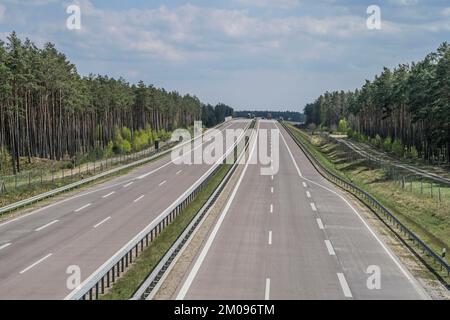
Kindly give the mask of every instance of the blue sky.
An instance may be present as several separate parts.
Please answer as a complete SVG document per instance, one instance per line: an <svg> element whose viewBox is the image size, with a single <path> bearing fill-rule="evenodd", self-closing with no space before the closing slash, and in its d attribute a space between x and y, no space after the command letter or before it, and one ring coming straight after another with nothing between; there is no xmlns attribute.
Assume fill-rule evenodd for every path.
<svg viewBox="0 0 450 320"><path fill-rule="evenodd" d="M51 41L76 64L81 74L98 73L117 77L121 76L133 83L142 79L148 84L197 95L202 101L211 103L224 102L238 109L286 109L298 111L326 90L353 90L382 70L383 66L390 67L420 59L438 47L440 43L450 40L450 0L387 0L383 1L327 0L222 0L216 1L194 0L189 1L179 0L166 1L154 0L89 0L69 1L47 0L0 0L0 38L4 39L13 29L22 37L29 37L39 45ZM80 4L82 29L75 31L66 29L66 7L72 3ZM366 27L367 7L373 3L381 7L382 30L370 30Z"/></svg>

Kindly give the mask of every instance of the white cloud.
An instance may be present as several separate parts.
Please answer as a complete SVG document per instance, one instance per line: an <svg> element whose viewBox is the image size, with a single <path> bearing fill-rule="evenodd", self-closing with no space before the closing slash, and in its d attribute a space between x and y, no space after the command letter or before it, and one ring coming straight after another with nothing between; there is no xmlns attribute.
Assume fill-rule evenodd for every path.
<svg viewBox="0 0 450 320"><path fill-rule="evenodd" d="M243 6L252 7L269 7L286 9L295 7L299 5L300 4L300 0L234 0L232 1Z"/></svg>
<svg viewBox="0 0 450 320"><path fill-rule="evenodd" d="M444 8L442 11L442 15L446 17L450 17L450 7L446 7L448 8Z"/></svg>
<svg viewBox="0 0 450 320"><path fill-rule="evenodd" d="M2 22L4 18L6 10L5 6L4 6L0 4L0 22Z"/></svg>

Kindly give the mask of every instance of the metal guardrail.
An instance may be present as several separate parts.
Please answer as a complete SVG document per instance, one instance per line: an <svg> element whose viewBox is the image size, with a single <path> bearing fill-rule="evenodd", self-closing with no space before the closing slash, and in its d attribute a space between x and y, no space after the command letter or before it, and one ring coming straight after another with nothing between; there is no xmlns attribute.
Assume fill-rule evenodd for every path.
<svg viewBox="0 0 450 320"><path fill-rule="evenodd" d="M100 295L105 293L105 289L110 287L120 276L139 254L159 235L164 228L170 224L207 184L211 178L221 165L234 150L242 141L251 123L249 123L245 128L241 135L220 159L187 190L166 209L138 234L118 251L118 252L95 271L77 288L64 298L67 300L91 300L98 299Z"/></svg>
<svg viewBox="0 0 450 320"><path fill-rule="evenodd" d="M415 245L425 254L429 257L432 258L434 263L440 266L440 270L446 271L448 276L450 276L450 264L439 255L434 252L431 248L412 231L399 220L393 213L370 194L354 184L350 182L346 181L323 166L320 162L316 160L314 156L308 149L291 131L283 122L283 126L296 143L301 149L319 173L327 179L351 193L379 213L382 213L394 227L395 227Z"/></svg>
<svg viewBox="0 0 450 320"><path fill-rule="evenodd" d="M179 145L177 145L167 150L163 150L164 148L154 152L154 154L149 157L109 170L99 174L73 183L29 198L0 208L0 216L4 214L18 209L34 203L54 196L61 193L69 191L81 186L121 171L133 167L138 166L147 162L154 160L154 159L171 152L175 149L180 148L184 145L191 142L200 137L194 137L194 138ZM215 127L225 124L222 123ZM208 131L204 133L205 135Z"/></svg>
<svg viewBox="0 0 450 320"><path fill-rule="evenodd" d="M224 189L239 165L242 158L245 154L245 150L248 149L252 137L249 137L249 141L247 142L238 158L217 187L215 189L207 201L198 212L196 215L171 247L146 279L142 283L134 294L131 300L140 300L147 299L148 297L154 290L176 257L188 241L191 236L212 207Z"/></svg>

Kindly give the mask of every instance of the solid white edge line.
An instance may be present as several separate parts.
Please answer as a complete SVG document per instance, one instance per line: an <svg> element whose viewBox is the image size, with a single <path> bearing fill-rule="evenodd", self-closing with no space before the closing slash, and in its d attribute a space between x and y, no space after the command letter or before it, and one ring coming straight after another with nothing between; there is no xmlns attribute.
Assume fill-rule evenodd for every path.
<svg viewBox="0 0 450 320"><path fill-rule="evenodd" d="M97 228L98 227L104 223L111 219L111 216L110 216L106 218L101 221L95 225L94 224L93 228Z"/></svg>
<svg viewBox="0 0 450 320"><path fill-rule="evenodd" d="M271 282L270 278L268 278L266 279L265 292L265 300L270 300L270 286Z"/></svg>
<svg viewBox="0 0 450 320"><path fill-rule="evenodd" d="M0 250L4 249L10 246L12 243L7 243L5 244L0 246Z"/></svg>
<svg viewBox="0 0 450 320"><path fill-rule="evenodd" d="M134 200L134 203L136 203L141 200L141 199L145 197L145 195L143 195Z"/></svg>
<svg viewBox="0 0 450 320"><path fill-rule="evenodd" d="M319 227L319 229L324 230L324 226L322 220L319 218L316 219L316 220Z"/></svg>
<svg viewBox="0 0 450 320"><path fill-rule="evenodd" d="M249 165L250 159L252 159L253 154L255 149L257 139L254 139L252 149L250 154L246 162L245 166L237 183L236 184L230 197L228 200L224 209L206 242L204 246L187 277L180 290L177 295L176 300L183 300L187 293L201 266L216 236L226 216L235 197L244 177ZM259 129L259 125L254 136L257 138Z"/></svg>
<svg viewBox="0 0 450 320"><path fill-rule="evenodd" d="M91 203L87 204L73 211L76 213L80 212L81 211L90 206L91 206Z"/></svg>
<svg viewBox="0 0 450 320"><path fill-rule="evenodd" d="M60 220L55 220L51 222L36 229L35 228L35 232L38 232L58 222Z"/></svg>
<svg viewBox="0 0 450 320"><path fill-rule="evenodd" d="M332 245L330 240L325 240L325 244L327 248L329 255L335 256L336 254L334 249Z"/></svg>
<svg viewBox="0 0 450 320"><path fill-rule="evenodd" d="M22 274L28 271L45 260L51 256L52 256L52 253L51 253L46 256L42 258L35 262L31 265L19 272L21 274Z"/></svg>
<svg viewBox="0 0 450 320"><path fill-rule="evenodd" d="M353 298L352 293L347 282L344 274L342 273L337 273L338 279L345 297L349 298Z"/></svg>
<svg viewBox="0 0 450 320"><path fill-rule="evenodd" d="M67 202L76 199L92 194L96 193L119 186L126 182L135 180L135 178L131 178L124 182L124 181L120 182L90 191L79 194L53 203L47 206L38 209L26 214L20 215L19 217L5 221L5 222L0 223L0 228L23 219L41 212L56 206ZM173 163L170 160L167 164L157 169L164 167L168 164ZM220 130L223 131L231 125L231 122L230 125ZM155 169L152 173L157 171ZM235 123L237 122L232 122Z"/></svg>
<svg viewBox="0 0 450 320"><path fill-rule="evenodd" d="M291 151L282 132L281 134L282 139L287 148L293 162L301 178L320 187L325 190L329 191L337 196L346 203L357 216L370 233L376 240L387 254L408 280L413 286L418 294L422 296L422 298L427 299L431 299L430 297L411 275L398 260L387 247L358 212L350 203L349 201L344 198L341 194L303 176Z"/></svg>

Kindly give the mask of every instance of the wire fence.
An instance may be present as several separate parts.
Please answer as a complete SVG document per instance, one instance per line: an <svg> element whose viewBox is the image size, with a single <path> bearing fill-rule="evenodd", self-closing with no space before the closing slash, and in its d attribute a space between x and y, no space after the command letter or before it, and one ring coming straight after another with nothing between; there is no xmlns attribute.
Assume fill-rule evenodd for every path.
<svg viewBox="0 0 450 320"><path fill-rule="evenodd" d="M131 154L119 155L96 161L75 165L70 168L50 168L35 170L31 170L8 176L0 176L0 195L24 191L50 185L56 185L60 186L69 183L84 179L85 178L108 170L112 168L133 162L153 155L157 150L153 147ZM164 150L170 143L161 143L159 148Z"/></svg>
<svg viewBox="0 0 450 320"><path fill-rule="evenodd" d="M371 195L356 185L342 178L325 167L321 164L302 141L294 135L290 129L282 122L283 126L296 143L303 151L307 157L320 174L335 184L348 191L368 206L389 226L400 233L398 234L406 245L411 245L416 248L415 252L425 258L424 262L447 287L450 287L450 265L446 260L444 249L441 255L437 253L424 241L402 222L387 208Z"/></svg>

